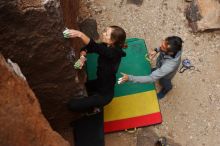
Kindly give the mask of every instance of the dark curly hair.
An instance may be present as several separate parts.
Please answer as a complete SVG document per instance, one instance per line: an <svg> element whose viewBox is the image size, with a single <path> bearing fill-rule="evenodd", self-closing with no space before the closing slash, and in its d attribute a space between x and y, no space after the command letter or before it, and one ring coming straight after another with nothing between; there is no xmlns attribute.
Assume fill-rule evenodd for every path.
<svg viewBox="0 0 220 146"><path fill-rule="evenodd" d="M180 37L176 36L171 36L169 37L168 37L164 40L168 43L169 47L168 50L169 52L173 52L175 55L178 51L182 50L182 45L183 41Z"/></svg>

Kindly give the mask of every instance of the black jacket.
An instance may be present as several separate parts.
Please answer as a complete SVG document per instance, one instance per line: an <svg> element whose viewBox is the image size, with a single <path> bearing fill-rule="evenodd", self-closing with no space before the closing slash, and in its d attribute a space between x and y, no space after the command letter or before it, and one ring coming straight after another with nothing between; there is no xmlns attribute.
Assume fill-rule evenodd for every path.
<svg viewBox="0 0 220 146"><path fill-rule="evenodd" d="M97 43L92 39L91 38L89 44L82 48L82 50L86 50L88 54L89 53L96 53L99 55L98 60L97 71L96 76L97 74L97 89L100 94L106 96L114 96L114 86L116 82L116 74L118 70L119 65L122 57L126 56L126 53L119 47L109 47L105 44L103 43L99 44Z"/></svg>

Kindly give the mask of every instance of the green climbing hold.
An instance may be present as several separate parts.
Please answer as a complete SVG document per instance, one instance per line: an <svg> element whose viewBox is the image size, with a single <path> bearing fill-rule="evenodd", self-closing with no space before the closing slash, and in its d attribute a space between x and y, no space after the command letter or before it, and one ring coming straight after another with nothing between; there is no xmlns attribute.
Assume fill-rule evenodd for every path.
<svg viewBox="0 0 220 146"><path fill-rule="evenodd" d="M67 27L63 32L64 38L69 38L69 29Z"/></svg>

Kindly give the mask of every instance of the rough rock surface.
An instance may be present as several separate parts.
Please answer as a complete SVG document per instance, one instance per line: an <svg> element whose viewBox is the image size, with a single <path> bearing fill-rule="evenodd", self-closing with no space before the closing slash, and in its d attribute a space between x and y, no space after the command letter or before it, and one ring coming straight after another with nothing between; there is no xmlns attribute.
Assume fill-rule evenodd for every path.
<svg viewBox="0 0 220 146"><path fill-rule="evenodd" d="M91 38L93 38L95 40L99 39L99 35L97 31L97 24L96 20L92 19L85 19L83 22L79 23L80 31L84 32L85 34Z"/></svg>
<svg viewBox="0 0 220 146"><path fill-rule="evenodd" d="M65 105L68 100L76 94L81 94L82 85L84 77L83 75L83 71L76 71L73 67L73 62L77 59L79 51L80 43L78 39L72 40L64 39L62 33L65 27L72 28L76 28L76 20L78 12L78 0L62 0L61 3L57 0L45 0L43 1L39 0L35 1L27 0L0 0L0 52L7 58L9 58L13 61L18 63L28 82L39 99L43 112L48 120L49 120L53 128L57 129L61 126L66 127L72 119L72 113L68 112Z"/></svg>
<svg viewBox="0 0 220 146"><path fill-rule="evenodd" d="M186 10L186 16L189 21L190 27L191 25L193 32L200 31L215 29L220 29L220 1L218 0L194 0L189 6Z"/></svg>
<svg viewBox="0 0 220 146"><path fill-rule="evenodd" d="M53 131L45 117L42 114L38 100L35 95L30 88L27 82L22 78L16 75L12 68L6 63L2 55L0 53L0 145L3 146L69 146L69 143L60 136L57 132Z"/></svg>

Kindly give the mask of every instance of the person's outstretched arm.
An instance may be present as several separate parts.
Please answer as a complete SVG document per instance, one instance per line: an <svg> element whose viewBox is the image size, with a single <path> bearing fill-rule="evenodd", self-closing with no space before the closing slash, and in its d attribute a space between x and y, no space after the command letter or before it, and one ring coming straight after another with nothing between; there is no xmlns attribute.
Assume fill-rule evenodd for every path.
<svg viewBox="0 0 220 146"><path fill-rule="evenodd" d="M135 83L153 83L155 80L150 76L137 76L129 75L124 73L120 73L123 75L121 79L120 78L122 84L123 83L129 81Z"/></svg>
<svg viewBox="0 0 220 146"><path fill-rule="evenodd" d="M77 37L81 39L85 45L88 45L90 41L90 38L86 35L80 31L72 29L69 29L69 37L72 38L76 38Z"/></svg>
<svg viewBox="0 0 220 146"><path fill-rule="evenodd" d="M121 73L123 76L121 80L121 84L122 83L129 81L135 83L152 83L161 78L176 70L178 68L178 64L176 64L172 62L166 62L168 63L164 63L161 67L162 68L159 68L152 72L150 75L146 76L135 76L122 73Z"/></svg>
<svg viewBox="0 0 220 146"><path fill-rule="evenodd" d="M83 50L83 53L96 53L100 55L102 55L109 58L112 58L114 55L113 51L111 49L103 48L103 46L97 43L92 39L91 40L88 36L81 32L77 30L71 29L69 31L69 37L71 38L75 38L77 37L81 39L86 46L81 49L81 53Z"/></svg>

